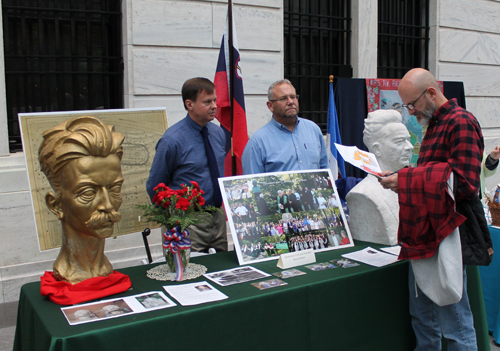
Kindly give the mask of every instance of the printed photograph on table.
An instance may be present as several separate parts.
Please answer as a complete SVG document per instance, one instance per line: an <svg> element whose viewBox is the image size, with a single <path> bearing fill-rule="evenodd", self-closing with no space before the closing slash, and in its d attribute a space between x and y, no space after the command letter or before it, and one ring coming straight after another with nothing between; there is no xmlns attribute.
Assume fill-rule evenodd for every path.
<svg viewBox="0 0 500 351"><path fill-rule="evenodd" d="M340 198L329 170L309 170L305 171L280 172L220 178L219 182L239 264L245 264L276 259L283 253L313 249L318 252L354 246Z"/></svg>
<svg viewBox="0 0 500 351"><path fill-rule="evenodd" d="M306 265L305 267L313 271L320 271L324 270L337 268L338 267L333 264L328 262L323 262L325 263L319 263L310 265Z"/></svg>
<svg viewBox="0 0 500 351"><path fill-rule="evenodd" d="M136 296L137 301L147 310L151 310L160 309L170 305L172 306L176 305L162 294L164 293L157 292L151 292L153 293L148 293Z"/></svg>
<svg viewBox="0 0 500 351"><path fill-rule="evenodd" d="M112 318L120 317L125 315L134 313L133 309L122 299L115 300L111 300L79 305L74 307L61 308L70 325L80 324L84 323Z"/></svg>
<svg viewBox="0 0 500 351"><path fill-rule="evenodd" d="M251 285L259 289L259 290L263 290L280 286L283 286L289 284L285 282L278 279L272 279L270 280L253 283Z"/></svg>

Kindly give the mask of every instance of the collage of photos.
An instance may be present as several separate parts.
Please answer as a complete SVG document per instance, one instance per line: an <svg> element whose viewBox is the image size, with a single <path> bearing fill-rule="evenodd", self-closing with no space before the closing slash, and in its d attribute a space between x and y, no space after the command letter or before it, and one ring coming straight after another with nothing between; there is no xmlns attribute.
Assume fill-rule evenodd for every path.
<svg viewBox="0 0 500 351"><path fill-rule="evenodd" d="M324 170L302 172L294 171L221 178L219 182L223 193L224 202L233 237L238 258L240 264L276 259L283 253L312 249L319 251L354 246L337 192L329 171Z"/></svg>

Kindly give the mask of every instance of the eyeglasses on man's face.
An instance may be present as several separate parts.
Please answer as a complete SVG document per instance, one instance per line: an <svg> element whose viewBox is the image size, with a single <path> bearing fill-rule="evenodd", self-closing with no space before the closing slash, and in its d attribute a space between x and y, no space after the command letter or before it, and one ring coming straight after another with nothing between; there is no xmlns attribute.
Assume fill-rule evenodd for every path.
<svg viewBox="0 0 500 351"><path fill-rule="evenodd" d="M298 100L300 95L290 95L286 96L283 96L276 99L272 99L268 101L274 102L278 101L279 102L287 102L288 100L289 99L294 100Z"/></svg>
<svg viewBox="0 0 500 351"><path fill-rule="evenodd" d="M426 93L427 89L425 89L421 95L414 101L405 105L403 103L402 107L407 109L411 111L413 111L415 108L415 106L414 106L419 99Z"/></svg>

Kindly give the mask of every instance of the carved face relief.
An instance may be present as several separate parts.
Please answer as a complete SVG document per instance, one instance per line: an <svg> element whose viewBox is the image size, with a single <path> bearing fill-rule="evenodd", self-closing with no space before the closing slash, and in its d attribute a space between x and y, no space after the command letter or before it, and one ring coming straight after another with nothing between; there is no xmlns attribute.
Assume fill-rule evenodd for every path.
<svg viewBox="0 0 500 351"><path fill-rule="evenodd" d="M124 180L122 174L120 160L117 155L113 154L104 157L96 157L88 156L72 161L62 168L61 185L59 189L58 205L60 213L59 218L68 225L78 232L102 239L111 236L113 232L114 223L120 221L121 215L117 212L122 202L121 189Z"/></svg>
<svg viewBox="0 0 500 351"><path fill-rule="evenodd" d="M377 155L377 159L379 162L382 169L396 171L409 165L412 156L413 146L410 141L410 135L405 125L401 123L390 123L385 127L384 136L378 142L380 146Z"/></svg>

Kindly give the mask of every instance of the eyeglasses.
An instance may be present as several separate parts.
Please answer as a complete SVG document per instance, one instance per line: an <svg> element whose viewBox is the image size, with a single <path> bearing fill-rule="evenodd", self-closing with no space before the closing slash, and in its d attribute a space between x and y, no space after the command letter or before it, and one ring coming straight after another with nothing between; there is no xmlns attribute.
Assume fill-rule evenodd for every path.
<svg viewBox="0 0 500 351"><path fill-rule="evenodd" d="M298 100L300 95L288 95L290 96L285 96L275 99L271 99L268 101L274 102L278 101L279 102L283 102L288 101L288 99L294 100Z"/></svg>
<svg viewBox="0 0 500 351"><path fill-rule="evenodd" d="M412 111L415 109L415 104L420 98L421 97L426 93L427 89L425 89L423 93L414 101L413 102L406 105L403 104L402 107Z"/></svg>

